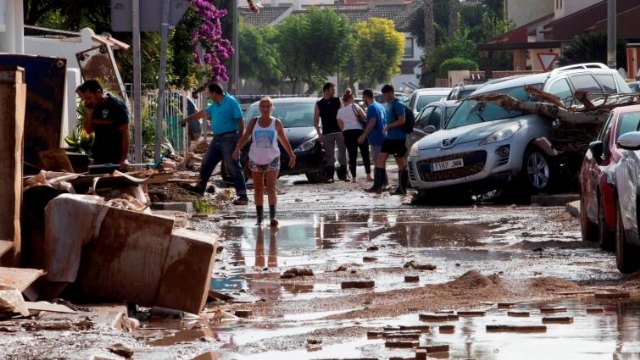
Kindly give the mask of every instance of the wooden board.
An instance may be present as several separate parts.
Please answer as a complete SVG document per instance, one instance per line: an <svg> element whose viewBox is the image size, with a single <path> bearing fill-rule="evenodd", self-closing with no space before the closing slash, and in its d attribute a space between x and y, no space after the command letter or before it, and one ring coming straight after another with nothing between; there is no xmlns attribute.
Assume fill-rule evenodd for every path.
<svg viewBox="0 0 640 360"><path fill-rule="evenodd" d="M14 288L22 292L26 289L41 276L44 275L44 271L37 269L10 268L6 267L0 267L0 284L6 285Z"/></svg>

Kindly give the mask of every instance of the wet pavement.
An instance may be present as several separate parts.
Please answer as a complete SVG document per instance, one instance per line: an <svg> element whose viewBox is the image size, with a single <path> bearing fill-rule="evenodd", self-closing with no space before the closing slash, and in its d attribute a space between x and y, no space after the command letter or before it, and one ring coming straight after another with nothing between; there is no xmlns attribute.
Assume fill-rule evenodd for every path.
<svg viewBox="0 0 640 360"><path fill-rule="evenodd" d="M273 359L415 358L415 349L391 348L384 344L398 339L368 338L367 332L383 332L386 327L427 326L431 327L408 341L420 346L448 344L448 353L429 353L429 358L524 359L640 359L640 276L624 277L616 271L614 256L580 240L579 223L560 207L471 206L463 207L423 207L410 205L411 196L400 198L386 194L371 196L360 191L367 183L306 184L302 177L286 177L279 180L279 227L256 226L254 207L235 207L224 217L193 217L188 228L218 234L222 240L213 275L212 289L234 297L236 301L214 301L200 317L142 319L140 330L126 334L100 328L90 332L17 333L3 332L0 322L0 358L85 358L95 355L118 359L104 348L118 342L133 350L135 359ZM484 310L486 314L438 322L420 320L420 315L445 310ZM487 325L546 325L545 332L488 332ZM630 298L597 300L593 294L605 291L629 291ZM344 282L374 282L371 289L343 289ZM282 278L284 271L305 268L314 275ZM545 316L572 317L571 322L542 323ZM563 306L567 310L549 315L541 312L542 306ZM529 313L529 317L508 316L510 311L518 314ZM48 346L46 350L36 351L38 346ZM454 325L452 329L439 328L443 325ZM233 313L249 315L238 319ZM497 303L515 303L508 307ZM392 332L400 328L386 328Z"/></svg>

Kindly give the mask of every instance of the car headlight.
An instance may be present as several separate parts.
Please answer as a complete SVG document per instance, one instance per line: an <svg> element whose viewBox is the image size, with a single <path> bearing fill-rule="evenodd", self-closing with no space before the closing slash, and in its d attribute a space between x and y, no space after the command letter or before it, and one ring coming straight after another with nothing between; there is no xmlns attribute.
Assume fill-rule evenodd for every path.
<svg viewBox="0 0 640 360"><path fill-rule="evenodd" d="M485 145L497 142L506 140L512 137L515 133L521 129L521 125L519 123L515 123L505 127L497 131L490 135L480 142L480 145Z"/></svg>
<svg viewBox="0 0 640 360"><path fill-rule="evenodd" d="M409 154L410 157L414 157L419 155L419 148L417 144L418 143L416 143L411 146Z"/></svg>
<svg viewBox="0 0 640 360"><path fill-rule="evenodd" d="M316 146L316 143L317 139L315 138L313 139L311 139L301 144L297 147L294 149L294 153L296 153L308 151L312 149Z"/></svg>

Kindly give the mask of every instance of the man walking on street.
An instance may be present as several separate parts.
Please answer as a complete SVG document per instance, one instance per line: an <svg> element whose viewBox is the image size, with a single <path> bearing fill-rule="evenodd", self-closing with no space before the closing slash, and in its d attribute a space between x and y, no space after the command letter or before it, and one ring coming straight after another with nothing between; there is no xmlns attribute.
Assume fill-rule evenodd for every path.
<svg viewBox="0 0 640 360"><path fill-rule="evenodd" d="M374 165L374 185L365 191L371 192L381 187L387 186L388 182L386 176L386 171L382 171L377 165L376 160L380 154L384 137L383 130L386 124L385 117L385 108L379 103L375 101L372 89L365 89L362 94L364 102L367 108L365 124L365 128L362 134L358 139L358 144L363 144L368 139L371 150L371 155Z"/></svg>
<svg viewBox="0 0 640 360"><path fill-rule="evenodd" d="M213 102L207 108L199 111L183 119L182 124L205 117L208 113L211 120L213 134L213 138L204 157L200 171L200 180L192 190L202 195L206 189L207 183L217 164L223 161L226 169L230 171L233 178L237 197L233 203L237 205L247 205L248 201L246 185L239 160L233 160L232 154L244 129L244 125L241 107L236 99L224 91L221 85L215 82L208 85L209 97Z"/></svg>
<svg viewBox="0 0 640 360"><path fill-rule="evenodd" d="M327 81L323 87L323 97L316 103L314 115L314 126L318 134L319 139L323 145L325 152L325 169L322 170L329 176L329 182L333 181L333 174L335 170L335 150L337 146L339 168L337 172L339 180L348 181L347 166L346 149L342 132L339 126L337 118L337 113L341 106L340 98L335 97L335 85ZM320 120L322 125L322 131L320 128Z"/></svg>
<svg viewBox="0 0 640 360"><path fill-rule="evenodd" d="M387 122L383 129L385 136L382 145L380 154L376 160L376 174L380 174L374 180L374 185L368 192L382 193L383 185L382 177L386 177L386 164L389 154L393 154L398 167L398 187L390 194L395 195L405 195L408 182L408 175L406 169L406 163L405 156L407 151L406 142L406 134L403 128L405 120L405 109L404 104L395 98L394 89L392 85L387 84L383 86L382 91L383 97L387 105L385 114Z"/></svg>

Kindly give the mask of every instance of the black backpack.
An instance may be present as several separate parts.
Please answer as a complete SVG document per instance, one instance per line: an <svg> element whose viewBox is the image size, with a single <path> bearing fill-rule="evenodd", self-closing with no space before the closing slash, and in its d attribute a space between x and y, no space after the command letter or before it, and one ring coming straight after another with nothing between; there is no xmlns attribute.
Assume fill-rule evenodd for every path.
<svg viewBox="0 0 640 360"><path fill-rule="evenodd" d="M403 131L407 134L413 133L415 122L415 117L413 111L405 104L403 104L405 115L404 113L405 119L405 121L403 125ZM395 101L399 101L397 98Z"/></svg>

